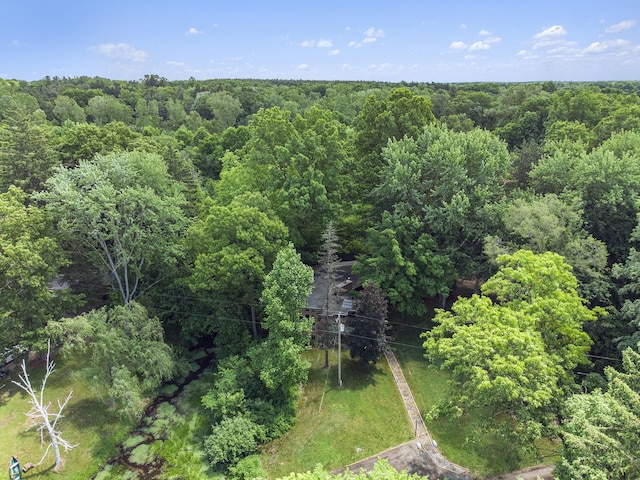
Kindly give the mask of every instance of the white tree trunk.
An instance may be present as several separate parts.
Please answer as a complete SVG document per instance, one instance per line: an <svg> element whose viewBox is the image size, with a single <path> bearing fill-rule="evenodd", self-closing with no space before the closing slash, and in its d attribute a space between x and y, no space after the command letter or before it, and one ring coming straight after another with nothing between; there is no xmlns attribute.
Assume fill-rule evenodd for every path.
<svg viewBox="0 0 640 480"><path fill-rule="evenodd" d="M46 372L42 382L41 390L37 393L31 384L29 376L26 369L26 363L24 359L22 362L22 374L19 376L20 382L13 381L13 383L25 391L29 397L29 402L32 408L25 414L36 422L28 428L29 429L36 425L40 435L42 444L45 444L45 430L49 439L49 443L42 458L36 466L43 463L51 446L54 450L56 472L61 466L61 462L60 447L64 448L65 452L70 450L78 445L72 445L61 437L61 431L56 430L57 422L63 417L62 412L72 397L72 392L71 390L62 404L58 399L58 409L57 413L50 413L51 402L44 404L44 393L49 376L53 373L55 366L54 362L50 360L50 344L49 342L46 364Z"/></svg>

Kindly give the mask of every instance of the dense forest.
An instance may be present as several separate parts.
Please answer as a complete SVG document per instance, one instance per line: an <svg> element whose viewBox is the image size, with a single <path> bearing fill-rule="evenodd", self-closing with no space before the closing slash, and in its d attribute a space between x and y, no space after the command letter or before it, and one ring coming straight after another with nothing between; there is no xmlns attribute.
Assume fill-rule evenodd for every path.
<svg viewBox="0 0 640 480"><path fill-rule="evenodd" d="M300 355L310 345L310 321L299 315L314 282L312 268L321 262L328 230L334 233L340 256L356 259L355 274L377 286L397 318L426 316L428 300L437 299L444 308L435 315L435 327L424 335L426 358L452 371L457 393L431 415L459 415L476 406L507 418L496 427L525 450L541 437L556 438L565 446L557 478L638 478L638 422L640 315L640 82L469 84L235 80L171 81L149 74L139 81L119 81L102 78L48 78L31 82L0 79L0 351L20 346L40 350L51 337L65 355L91 354L87 374L106 395L106 404L130 419L140 415L147 395L180 370L183 352L203 344L215 347L218 369L203 402L210 423L204 445L210 462L234 466L258 445L281 435L291 427L308 367ZM460 281L475 285L475 295L457 298Z"/></svg>

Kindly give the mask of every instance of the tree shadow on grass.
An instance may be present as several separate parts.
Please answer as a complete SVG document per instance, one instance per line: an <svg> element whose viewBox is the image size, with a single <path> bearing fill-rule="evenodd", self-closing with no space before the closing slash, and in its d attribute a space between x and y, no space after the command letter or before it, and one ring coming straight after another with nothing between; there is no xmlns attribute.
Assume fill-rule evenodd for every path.
<svg viewBox="0 0 640 480"><path fill-rule="evenodd" d="M347 388L351 390L362 390L377 385L378 378L391 375L389 371L383 368L378 364L371 364L365 363L359 360L348 358L343 358L342 363L342 372L343 388ZM335 371L337 376L337 366L335 366Z"/></svg>
<svg viewBox="0 0 640 480"><path fill-rule="evenodd" d="M55 464L53 462L50 466L46 467L37 467L31 471L22 474L22 479L25 480L30 479L34 479L42 477L50 478L49 474L54 472Z"/></svg>
<svg viewBox="0 0 640 480"><path fill-rule="evenodd" d="M69 410L64 412L65 416L64 423L71 424L78 430L88 434L95 432L98 434L93 437L97 438L93 446L91 455L95 457L106 458L113 456L115 452L116 441L109 435L105 435L100 432L111 431L111 426L118 425L123 422L115 413L107 409L106 405L97 399L82 399L71 405Z"/></svg>

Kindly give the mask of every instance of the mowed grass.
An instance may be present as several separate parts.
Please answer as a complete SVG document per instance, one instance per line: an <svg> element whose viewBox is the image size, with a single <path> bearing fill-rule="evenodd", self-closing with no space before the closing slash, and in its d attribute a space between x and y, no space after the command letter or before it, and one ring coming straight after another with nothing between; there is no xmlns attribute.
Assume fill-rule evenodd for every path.
<svg viewBox="0 0 640 480"><path fill-rule="evenodd" d="M63 438L77 446L69 452L61 452L65 465L58 474L53 471L54 458L53 449L50 450L43 464L22 475L23 479L70 479L87 480L103 464L115 454L118 441L123 439L131 429L131 425L122 421L106 409L104 404L92 393L85 381L72 381L72 375L76 362L65 362L55 357L56 370L49 378L45 392L45 403L52 402L52 412L57 412L57 400L64 401L69 391L73 389L73 397L63 412L64 417L57 423ZM31 422L25 414L31 407L27 394L10 381L18 379L18 374L22 369L18 366L11 375L0 380L0 411L0 465L8 466L11 456L15 456L23 466L27 461L35 464L39 462L45 451L36 428L26 431ZM28 364L27 369L33 386L39 392L44 372L44 361ZM81 364L82 360L78 360L77 364Z"/></svg>
<svg viewBox="0 0 640 480"><path fill-rule="evenodd" d="M282 437L264 446L261 450L261 460L269 478L277 478L293 472L302 472L313 469L318 464L329 470L344 466L412 439L412 429L389 367L384 356L376 365L367 366L350 359L348 351L343 350L342 373L343 387L338 389L337 352L330 352L330 369L324 369L324 351L313 350L307 353L307 359L312 363L308 382L302 393L296 423L290 431Z"/></svg>

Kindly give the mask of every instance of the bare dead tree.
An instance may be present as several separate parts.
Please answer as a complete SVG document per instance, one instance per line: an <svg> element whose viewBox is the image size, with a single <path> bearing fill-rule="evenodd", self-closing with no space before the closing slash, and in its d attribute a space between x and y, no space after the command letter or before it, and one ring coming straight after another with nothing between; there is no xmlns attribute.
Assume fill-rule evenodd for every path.
<svg viewBox="0 0 640 480"><path fill-rule="evenodd" d="M55 463L54 468L56 472L63 466L60 451L61 447L66 452L76 447L79 444L73 445L61 437L62 434L57 425L60 419L63 418L62 412L72 397L72 392L71 390L63 402L57 401L58 406L57 413L50 412L51 406L51 402L45 404L44 395L46 384L50 375L54 372L55 364L50 358L50 342L48 342L48 349L46 363L46 371L39 393L33 388L26 367L26 363L24 359L22 362L22 374L18 376L20 381L11 381L16 385L22 389L28 394L30 399L31 410L25 414L35 422L26 429L29 430L37 426L37 430L40 432L41 444L47 446L43 456L40 461L35 466L41 465L44 461L51 447L53 447L55 458ZM45 436L48 436L50 440L48 444L45 440Z"/></svg>

